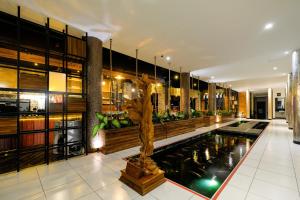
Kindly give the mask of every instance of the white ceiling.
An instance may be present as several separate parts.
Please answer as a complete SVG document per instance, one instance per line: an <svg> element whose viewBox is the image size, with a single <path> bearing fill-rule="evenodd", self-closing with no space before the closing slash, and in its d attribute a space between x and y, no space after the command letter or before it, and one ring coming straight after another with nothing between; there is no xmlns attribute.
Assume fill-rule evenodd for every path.
<svg viewBox="0 0 300 200"><path fill-rule="evenodd" d="M285 56L284 52L300 48L300 0L228 0L224 1L216 0L90 0L53 0L49 1L33 0L20 1L12 0L1 0L1 10L10 10L18 4L25 8L30 9L78 28L105 41L105 46L109 47L108 40L111 36L113 40L113 49L131 56L135 56L135 49L139 48L139 58L153 64L153 57L162 55L171 56L172 68L178 71L181 67L182 71L190 71L201 79L207 81L211 76L215 76L214 82L225 82L232 85L233 89L241 91L248 89L255 90L271 87L285 87L286 73L291 71L290 54ZM268 31L264 31L264 25L270 22L274 23L274 28ZM161 58L159 64L167 67L167 63ZM32 18L31 12L27 11L22 14ZM276 71L272 70L275 65L279 69Z"/></svg>

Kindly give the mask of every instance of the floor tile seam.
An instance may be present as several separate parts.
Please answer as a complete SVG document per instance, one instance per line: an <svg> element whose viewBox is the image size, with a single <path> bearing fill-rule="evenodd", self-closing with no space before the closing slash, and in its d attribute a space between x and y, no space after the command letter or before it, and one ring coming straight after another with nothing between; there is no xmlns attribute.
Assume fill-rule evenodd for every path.
<svg viewBox="0 0 300 200"><path fill-rule="evenodd" d="M153 195L152 196L149 192L148 195L149 195L156 200L162 200L158 198ZM135 198L136 199L139 197Z"/></svg>
<svg viewBox="0 0 300 200"><path fill-rule="evenodd" d="M24 184L24 183L36 180L40 180L39 179L38 175L37 177L28 179L29 180L20 181L22 182L15 183L11 185L2 186L0 187L0 191L7 188L15 186L17 184ZM6 180L1 180L4 181Z"/></svg>
<svg viewBox="0 0 300 200"><path fill-rule="evenodd" d="M48 192L56 188L69 184L71 182L67 182L69 183L58 184L54 186L52 186L49 188L45 188L44 191L47 192ZM77 178L69 181L73 182L79 180L81 180L81 177L79 177Z"/></svg>
<svg viewBox="0 0 300 200"><path fill-rule="evenodd" d="M78 172L71 166L69 166L73 169L71 170L74 170L77 175L84 181L93 192L95 192L95 191L89 183L78 173L80 172ZM71 164L69 163L68 163L69 165ZM99 187L99 189L100 189L100 188Z"/></svg>
<svg viewBox="0 0 300 200"><path fill-rule="evenodd" d="M104 200L94 191L90 193L89 193L74 199L74 200L78 200L79 199L87 196L94 193L98 196L96 197L98 197L102 200Z"/></svg>
<svg viewBox="0 0 300 200"><path fill-rule="evenodd" d="M99 192L94 191L94 192L97 196L98 197L102 200L105 200L97 193Z"/></svg>
<svg viewBox="0 0 300 200"><path fill-rule="evenodd" d="M276 172L268 170L269 169L263 169L258 167L258 170L265 171L263 172L271 173L275 174ZM276 173L281 176L285 176L290 178L294 176L287 175L282 173Z"/></svg>
<svg viewBox="0 0 300 200"><path fill-rule="evenodd" d="M256 177L254 177L254 179L262 182L267 183L274 186L286 189L292 190L298 193L298 188L294 189L296 188L293 188L289 187L276 184L273 183Z"/></svg>
<svg viewBox="0 0 300 200"><path fill-rule="evenodd" d="M264 147L262 155L259 160L258 166L255 168L255 170L254 174L251 179L251 182L249 186L246 194L245 199L247 199L248 195L254 181L258 168L261 162L266 150L268 143L269 145L269 140L268 140L266 145ZM270 125L272 126L272 122ZM264 133L268 133L270 132L266 132ZM263 132L262 134L264 134Z"/></svg>
<svg viewBox="0 0 300 200"><path fill-rule="evenodd" d="M295 177L298 190L298 197L300 197L300 189L299 191L300 183L299 184L297 176L296 172L294 160L291 150L291 144L294 144L290 142L289 145L289 149L292 159L293 167L294 177Z"/></svg>
<svg viewBox="0 0 300 200"><path fill-rule="evenodd" d="M34 169L36 169L36 173L37 173L40 184L45 198L47 199L46 193L43 186L39 173L37 168ZM33 196L33 195L32 194L32 196Z"/></svg>

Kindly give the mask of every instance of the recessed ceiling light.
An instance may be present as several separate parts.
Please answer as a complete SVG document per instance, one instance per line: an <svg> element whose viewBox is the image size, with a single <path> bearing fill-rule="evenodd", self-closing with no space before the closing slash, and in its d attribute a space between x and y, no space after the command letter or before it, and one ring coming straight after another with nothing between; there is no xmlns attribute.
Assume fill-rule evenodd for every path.
<svg viewBox="0 0 300 200"><path fill-rule="evenodd" d="M285 51L284 54L287 55L289 54L289 51Z"/></svg>
<svg viewBox="0 0 300 200"><path fill-rule="evenodd" d="M214 76L209 77L212 79L213 79L216 77Z"/></svg>
<svg viewBox="0 0 300 200"><path fill-rule="evenodd" d="M279 69L277 67L273 67L273 70L277 71L275 70Z"/></svg>
<svg viewBox="0 0 300 200"><path fill-rule="evenodd" d="M274 24L272 23L269 23L265 24L264 28L265 30L269 30L273 28Z"/></svg>
<svg viewBox="0 0 300 200"><path fill-rule="evenodd" d="M166 58L167 61L170 61L171 59L170 55L169 57L168 55Z"/></svg>

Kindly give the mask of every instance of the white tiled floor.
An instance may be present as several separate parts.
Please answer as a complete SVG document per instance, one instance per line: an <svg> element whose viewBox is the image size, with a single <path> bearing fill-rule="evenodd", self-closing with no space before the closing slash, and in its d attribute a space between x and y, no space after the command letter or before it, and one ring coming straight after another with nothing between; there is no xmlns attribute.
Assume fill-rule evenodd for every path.
<svg viewBox="0 0 300 200"><path fill-rule="evenodd" d="M202 198L169 182L167 182L162 185L143 197L138 194L119 181L120 169L125 168L126 162L121 158L138 153L138 148L133 148L109 155L104 155L100 153L89 154L88 156L74 158L67 161L61 161L53 163L49 165L42 165L26 169L18 173L14 172L0 175L0 200L16 200L20 199L25 200L67 200L71 199L86 200L167 200L201 200ZM247 157L224 189L218 197L218 199L229 200L240 200L244 199L251 200L265 200L269 199L292 200L296 199L300 200L299 194L300 186L300 145L296 145L292 143L292 131L288 129L284 120L273 120L253 148ZM194 132L160 141L155 143L156 147L164 145L214 129L220 126L227 125L228 123L200 129Z"/></svg>

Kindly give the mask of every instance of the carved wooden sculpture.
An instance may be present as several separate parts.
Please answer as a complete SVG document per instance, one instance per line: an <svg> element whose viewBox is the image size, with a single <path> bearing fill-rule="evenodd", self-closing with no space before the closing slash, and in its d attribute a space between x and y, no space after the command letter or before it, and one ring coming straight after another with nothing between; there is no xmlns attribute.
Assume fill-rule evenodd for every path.
<svg viewBox="0 0 300 200"><path fill-rule="evenodd" d="M139 136L142 144L140 150L139 163L143 170L146 175L151 174L155 174L159 172L159 169L154 161L150 157L153 153L154 145L153 147L154 139L154 129L152 119L152 113L153 109L151 101L151 82L148 77L149 76L143 74L141 79L137 80L137 86L141 91L139 95L139 98L129 101L127 108L128 110L129 118L133 120L134 122L139 124L140 135Z"/></svg>
<svg viewBox="0 0 300 200"><path fill-rule="evenodd" d="M141 78L136 81L136 84L139 89L139 93L137 98L128 102L127 107L129 118L135 123L139 124L139 137L141 141L140 155L138 159L130 159L127 163L126 170L121 170L121 174L120 180L135 190L139 193L143 195L147 193L165 181L164 176L164 172L158 168L156 164L150 157L153 153L154 145L153 147L154 139L154 129L152 119L152 112L153 110L151 100L151 83L147 75L143 74Z"/></svg>

